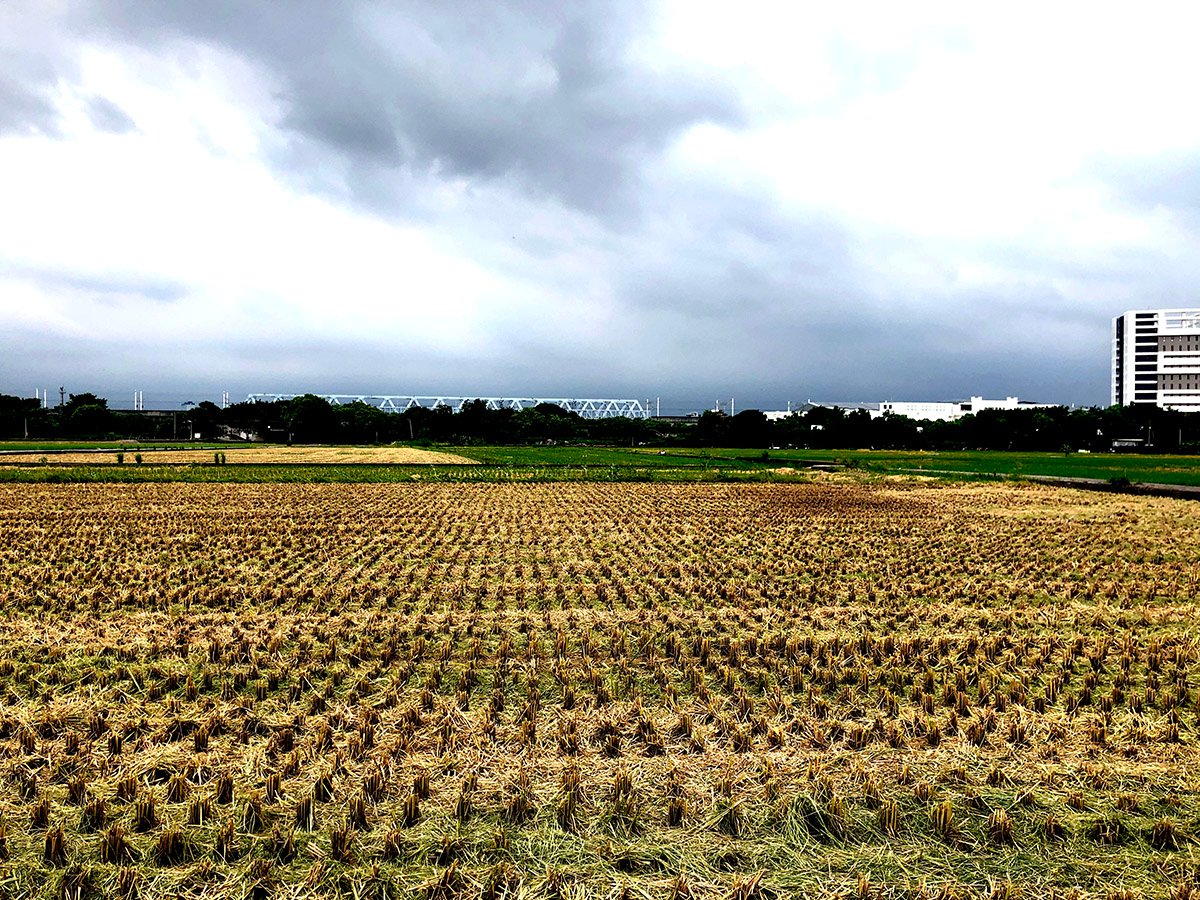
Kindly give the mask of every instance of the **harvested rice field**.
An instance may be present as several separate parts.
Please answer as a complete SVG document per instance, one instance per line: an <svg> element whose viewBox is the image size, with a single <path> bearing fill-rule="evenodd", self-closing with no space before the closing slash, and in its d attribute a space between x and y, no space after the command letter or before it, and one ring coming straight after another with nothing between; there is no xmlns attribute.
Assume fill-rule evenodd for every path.
<svg viewBox="0 0 1200 900"><path fill-rule="evenodd" d="M1190 503L1012 484L868 483L838 476L807 484L180 484L0 485L0 897L702 898L1198 898L1200 646L1200 528Z"/></svg>
<svg viewBox="0 0 1200 900"><path fill-rule="evenodd" d="M259 444L247 445L232 444L219 450L171 449L140 449L136 447L80 452L49 452L7 453L0 456L0 466L19 464L75 465L118 464L130 465L211 464L218 461L222 464L331 464L352 465L375 464L406 465L435 464L472 464L473 460L454 454L408 447L292 446Z"/></svg>

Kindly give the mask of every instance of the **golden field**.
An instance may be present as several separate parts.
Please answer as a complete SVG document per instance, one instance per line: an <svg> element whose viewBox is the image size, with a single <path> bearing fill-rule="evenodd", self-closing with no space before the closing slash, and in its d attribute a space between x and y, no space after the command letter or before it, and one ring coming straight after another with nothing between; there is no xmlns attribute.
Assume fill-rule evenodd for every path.
<svg viewBox="0 0 1200 900"><path fill-rule="evenodd" d="M119 461L127 465L136 465L135 455L141 454L143 465L166 464L213 464L215 452L224 455L223 464L253 463L262 464L391 464L415 465L430 464L473 464L473 460L454 454L408 447L381 447L253 445L230 445L219 450L140 450L134 446L120 451L115 449L98 452L31 452L0 455L0 465L40 463L63 465L113 464Z"/></svg>
<svg viewBox="0 0 1200 900"><path fill-rule="evenodd" d="M807 484L0 485L0 895L60 897L882 897L1197 897L1196 887L1199 533L1193 505L1021 485L860 482L838 476Z"/></svg>

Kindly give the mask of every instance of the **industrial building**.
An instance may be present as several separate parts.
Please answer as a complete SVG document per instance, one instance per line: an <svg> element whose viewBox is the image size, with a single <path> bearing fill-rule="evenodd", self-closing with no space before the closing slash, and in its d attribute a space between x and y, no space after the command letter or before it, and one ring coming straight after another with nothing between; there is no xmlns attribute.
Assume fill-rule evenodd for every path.
<svg viewBox="0 0 1200 900"><path fill-rule="evenodd" d="M981 396L972 396L969 400L945 402L905 401L886 401L879 404L879 415L888 414L903 416L916 420L943 421L953 421L968 415L987 410L1010 410L1048 408L1059 404L1047 404L1021 400L1015 396L1010 396L1003 399L987 399Z"/></svg>
<svg viewBox="0 0 1200 900"><path fill-rule="evenodd" d="M809 405L839 408L849 411L866 410L873 419L886 414L926 421L953 421L984 410L1009 410L1046 408L1058 405L1023 401L1014 396L997 399L987 399L981 396L972 396L969 400L953 401L885 401L877 403L846 403L810 401Z"/></svg>
<svg viewBox="0 0 1200 900"><path fill-rule="evenodd" d="M1112 403L1122 406L1137 403L1154 404L1163 408L1186 412L1200 412L1200 307L1150 310L1130 310L1112 319Z"/></svg>

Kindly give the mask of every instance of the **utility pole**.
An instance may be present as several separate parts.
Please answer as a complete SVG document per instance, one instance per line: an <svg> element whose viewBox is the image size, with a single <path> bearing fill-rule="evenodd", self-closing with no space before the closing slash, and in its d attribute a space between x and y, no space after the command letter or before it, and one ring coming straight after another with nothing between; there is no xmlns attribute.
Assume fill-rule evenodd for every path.
<svg viewBox="0 0 1200 900"><path fill-rule="evenodd" d="M65 387L61 385L59 389L60 395L60 407L65 405Z"/></svg>

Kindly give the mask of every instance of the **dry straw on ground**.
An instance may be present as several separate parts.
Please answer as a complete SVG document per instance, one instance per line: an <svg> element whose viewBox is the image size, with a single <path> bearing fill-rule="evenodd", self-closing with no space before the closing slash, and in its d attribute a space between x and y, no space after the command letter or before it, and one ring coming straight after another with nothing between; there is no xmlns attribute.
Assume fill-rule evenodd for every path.
<svg viewBox="0 0 1200 900"><path fill-rule="evenodd" d="M223 454L222 464L256 463L261 464L397 464L410 465L433 464L473 464L473 460L453 454L408 447L336 447L232 444L213 450L141 450L135 446L98 452L58 453L33 452L0 455L0 465L39 463L62 465L112 464L120 461L128 466L137 464L136 456L141 455L141 464L148 465L214 463L214 453Z"/></svg>
<svg viewBox="0 0 1200 900"><path fill-rule="evenodd" d="M1011 486L826 483L805 485L0 485L0 893L16 896L692 897L887 897L1196 896L1198 640L1194 613L1200 576L1195 508L1181 503Z"/></svg>

